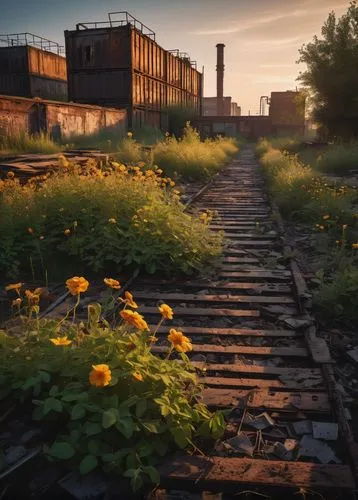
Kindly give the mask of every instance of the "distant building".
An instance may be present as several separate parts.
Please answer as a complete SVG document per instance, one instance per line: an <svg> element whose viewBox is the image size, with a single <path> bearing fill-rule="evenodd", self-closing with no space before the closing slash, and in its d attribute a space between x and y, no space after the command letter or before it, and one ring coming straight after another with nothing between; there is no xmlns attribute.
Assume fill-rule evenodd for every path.
<svg viewBox="0 0 358 500"><path fill-rule="evenodd" d="M273 134L283 134L298 133L303 134L305 129L305 115L304 106L299 104L301 93L297 91L287 91L283 92L271 92L269 115L270 117Z"/></svg>
<svg viewBox="0 0 358 500"><path fill-rule="evenodd" d="M218 99L221 99L216 97L204 97L202 105L202 116L219 116L220 114L218 111ZM223 113L221 113L221 116L239 116L241 113L241 108L235 103L231 101L232 97L222 97L222 106Z"/></svg>
<svg viewBox="0 0 358 500"><path fill-rule="evenodd" d="M201 114L202 75L196 68L196 63L190 60L188 55L177 50L166 50L156 43L154 32L127 12L109 14L109 20L105 22L78 23L75 30L65 31L65 37L68 73L69 97L71 101L127 109L130 127L140 126L145 124L165 128L167 117L166 108L177 106L191 108L197 116Z"/></svg>
<svg viewBox="0 0 358 500"><path fill-rule="evenodd" d="M57 43L29 33L19 33L21 34L4 35L0 35L0 94L32 98L37 97L54 100L65 101L67 98L67 81L66 60L61 54L61 46Z"/></svg>
<svg viewBox="0 0 358 500"><path fill-rule="evenodd" d="M231 105L231 116L241 116L241 108L236 102L232 102Z"/></svg>

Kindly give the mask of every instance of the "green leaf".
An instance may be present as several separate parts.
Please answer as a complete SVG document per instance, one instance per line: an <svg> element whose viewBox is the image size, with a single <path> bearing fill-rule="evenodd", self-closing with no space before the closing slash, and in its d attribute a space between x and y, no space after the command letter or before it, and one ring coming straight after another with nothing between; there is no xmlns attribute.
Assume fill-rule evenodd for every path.
<svg viewBox="0 0 358 500"><path fill-rule="evenodd" d="M98 322L100 321L101 313L101 305L98 303L88 304L88 323L89 327L93 327L97 326Z"/></svg>
<svg viewBox="0 0 358 500"><path fill-rule="evenodd" d="M147 467L143 467L143 472L148 475L153 484L159 484L160 482L160 475L158 471L158 470L151 466L145 466Z"/></svg>
<svg viewBox="0 0 358 500"><path fill-rule="evenodd" d="M47 398L44 402L44 405L43 410L45 415L46 415L51 411L61 412L63 408L62 402L60 400L50 397L51 398Z"/></svg>
<svg viewBox="0 0 358 500"><path fill-rule="evenodd" d="M158 421L152 420L154 421L142 422L141 423L141 424L145 429L151 433L156 434L158 434L160 431L160 422Z"/></svg>
<svg viewBox="0 0 358 500"><path fill-rule="evenodd" d="M136 416L139 418L144 414L147 408L147 400L143 399L142 399L138 401L136 405Z"/></svg>
<svg viewBox="0 0 358 500"><path fill-rule="evenodd" d="M84 426L84 430L87 435L89 436L98 434L102 431L102 427L99 423L87 422L86 422Z"/></svg>
<svg viewBox="0 0 358 500"><path fill-rule="evenodd" d="M98 462L97 458L93 455L86 455L80 463L79 468L81 474L86 474L93 470L97 467L98 463Z"/></svg>
<svg viewBox="0 0 358 500"><path fill-rule="evenodd" d="M39 374L43 382L48 383L50 382L51 378L50 374L44 371L39 371Z"/></svg>
<svg viewBox="0 0 358 500"><path fill-rule="evenodd" d="M62 401L66 402L70 402L79 401L84 402L88 400L88 393L86 392L83 392L79 393L68 393L63 395L62 397Z"/></svg>
<svg viewBox="0 0 358 500"><path fill-rule="evenodd" d="M116 424L118 416L118 412L116 409L112 408L111 409L104 411L102 417L102 428L107 429Z"/></svg>
<svg viewBox="0 0 358 500"><path fill-rule="evenodd" d="M69 443L65 442L54 442L50 448L49 449L49 453L52 457L60 459L69 459L73 457L75 453L74 449Z"/></svg>
<svg viewBox="0 0 358 500"><path fill-rule="evenodd" d="M131 485L133 489L133 491L138 491L142 485L143 483L142 474L142 470L143 469L140 468L136 469L129 469L125 471L123 475L126 477L129 477L131 481Z"/></svg>
<svg viewBox="0 0 358 500"><path fill-rule="evenodd" d="M49 392L49 394L52 398L53 397L57 395L59 391L59 387L56 385L54 386L52 386Z"/></svg>
<svg viewBox="0 0 358 500"><path fill-rule="evenodd" d="M132 436L134 429L134 425L132 419L127 418L125 419L117 420L116 427L120 433L124 435L126 438L130 438Z"/></svg>
<svg viewBox="0 0 358 500"><path fill-rule="evenodd" d="M86 409L85 408L81 403L77 404L72 408L71 415L71 420L76 420L80 419L84 417L86 413Z"/></svg>

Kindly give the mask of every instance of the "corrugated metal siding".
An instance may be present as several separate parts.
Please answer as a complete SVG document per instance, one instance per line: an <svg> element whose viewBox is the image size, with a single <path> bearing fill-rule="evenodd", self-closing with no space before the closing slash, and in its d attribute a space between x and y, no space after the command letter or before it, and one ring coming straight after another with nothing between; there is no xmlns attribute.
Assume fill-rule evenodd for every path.
<svg viewBox="0 0 358 500"><path fill-rule="evenodd" d="M29 79L26 47L0 47L0 94L11 95L16 95L26 97L30 96L30 88Z"/></svg>
<svg viewBox="0 0 358 500"><path fill-rule="evenodd" d="M155 115L166 106L172 104L193 105L198 113L200 112L201 74L191 67L189 63L166 51L152 40L135 29L126 27L69 31L65 32L68 67L69 99L77 102L124 107L136 110L129 114L133 119L133 125L147 119L147 123L157 125L161 118Z"/></svg>
<svg viewBox="0 0 358 500"><path fill-rule="evenodd" d="M28 62L28 68L30 74L58 80L67 81L67 76L66 59L59 55L28 46L27 48Z"/></svg>

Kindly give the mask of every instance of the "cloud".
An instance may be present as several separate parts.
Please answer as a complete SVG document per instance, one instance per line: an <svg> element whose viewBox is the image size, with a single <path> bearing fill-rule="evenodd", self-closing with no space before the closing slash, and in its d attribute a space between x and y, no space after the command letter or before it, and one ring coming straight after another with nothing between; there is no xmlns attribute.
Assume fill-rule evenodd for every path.
<svg viewBox="0 0 358 500"><path fill-rule="evenodd" d="M309 7L314 4L309 1L304 4L307 8L301 8L277 14L266 11L267 12L259 17L252 18L234 25L206 30L199 30L191 32L191 34L202 36L209 36L241 33L273 25L279 21L303 18L309 20L313 17L325 13L329 13L333 6L333 3L330 7L326 5L314 8Z"/></svg>

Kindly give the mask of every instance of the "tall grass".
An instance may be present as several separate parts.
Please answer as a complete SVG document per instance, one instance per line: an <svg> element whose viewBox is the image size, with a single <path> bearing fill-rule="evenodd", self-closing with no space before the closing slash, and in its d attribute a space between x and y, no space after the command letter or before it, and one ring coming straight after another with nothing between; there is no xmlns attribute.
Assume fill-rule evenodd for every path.
<svg viewBox="0 0 358 500"><path fill-rule="evenodd" d="M169 137L155 145L152 152L154 163L161 167L166 174L172 177L179 176L188 179L192 179L209 178L215 174L231 156L238 152L238 148L234 139L228 138L218 138L214 140L208 139L202 142L198 133L188 123L180 140L174 137Z"/></svg>
<svg viewBox="0 0 358 500"><path fill-rule="evenodd" d="M353 142L349 144L342 144L330 145L319 155L316 161L316 169L323 172L331 173L344 174L352 170L358 171L358 142Z"/></svg>
<svg viewBox="0 0 358 500"><path fill-rule="evenodd" d="M278 149L273 148L270 142L265 140L258 144L257 150L261 155L261 164L272 195L285 217L306 224L306 228L311 230L313 245L319 257L316 264L322 275L321 285L314 297L314 304L321 319L351 325L358 319L358 273L357 269L358 257L358 249L355 248L358 241L358 229L357 225L358 215L355 205L357 198L356 191L343 186L329 185L325 178L308 165L304 164L296 155L291 155Z"/></svg>
<svg viewBox="0 0 358 500"><path fill-rule="evenodd" d="M0 152L10 154L33 153L54 153L59 152L64 148L52 140L48 134L42 132L40 133L31 135L27 133L21 133L0 137Z"/></svg>

